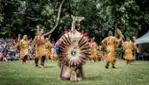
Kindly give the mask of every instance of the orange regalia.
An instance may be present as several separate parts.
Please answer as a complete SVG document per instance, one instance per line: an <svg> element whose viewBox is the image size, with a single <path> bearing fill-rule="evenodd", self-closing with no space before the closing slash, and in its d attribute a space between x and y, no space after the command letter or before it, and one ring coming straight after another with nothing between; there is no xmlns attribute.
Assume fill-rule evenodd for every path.
<svg viewBox="0 0 149 85"><path fill-rule="evenodd" d="M97 51L97 55L96 60L101 61L99 60L104 60L104 52L103 52L101 47L102 46L98 47Z"/></svg>
<svg viewBox="0 0 149 85"><path fill-rule="evenodd" d="M116 60L115 55L115 49L118 44L120 40L119 41L116 37L110 36L106 38L102 41L102 42L107 49L107 52L108 54L106 58L106 61L110 63L115 63Z"/></svg>
<svg viewBox="0 0 149 85"><path fill-rule="evenodd" d="M21 40L19 44L20 52L20 58L23 62L24 64L28 58L28 54L29 40L27 39L27 35L24 35L22 40Z"/></svg>
<svg viewBox="0 0 149 85"><path fill-rule="evenodd" d="M51 49L53 46L49 41L45 43L46 55L46 60L48 60L51 54Z"/></svg>
<svg viewBox="0 0 149 85"><path fill-rule="evenodd" d="M35 63L37 67L38 65L38 59L42 59L41 60L40 66L41 65L40 67L43 67L44 66L44 62L46 58L47 53L46 48L44 36L42 35L43 31L44 30L40 30L40 32L38 28L37 30L37 34L39 35L35 36L35 37L32 43L32 46L35 46Z"/></svg>
<svg viewBox="0 0 149 85"><path fill-rule="evenodd" d="M132 52L135 48L137 50L136 44L135 44L131 41L125 41L123 44L124 53L124 57L123 55L124 58L127 62L127 64L132 61L134 60L133 53Z"/></svg>
<svg viewBox="0 0 149 85"><path fill-rule="evenodd" d="M55 49L52 47L51 50L51 59L52 61L56 61L58 56Z"/></svg>
<svg viewBox="0 0 149 85"><path fill-rule="evenodd" d="M106 47L107 51L107 55L106 60L107 64L106 67L107 69L110 63L114 66L111 67L115 68L114 63L115 65L116 59L115 55L116 57L115 52L116 46L119 44L122 39L122 34L118 34L120 35L120 39L115 38L117 37L112 36L112 32L110 32L108 37L105 38L102 42L103 46ZM121 33L120 30L117 30L118 33Z"/></svg>
<svg viewBox="0 0 149 85"><path fill-rule="evenodd" d="M34 40L33 41L32 45L35 45L36 50L35 53L35 55L36 53L35 58L41 58L41 57L46 55L45 42L44 37L42 36L35 36Z"/></svg>
<svg viewBox="0 0 149 85"><path fill-rule="evenodd" d="M95 61L97 57L97 53L98 45L97 46L96 42L90 42L91 51L91 55L89 57L90 60L94 60Z"/></svg>

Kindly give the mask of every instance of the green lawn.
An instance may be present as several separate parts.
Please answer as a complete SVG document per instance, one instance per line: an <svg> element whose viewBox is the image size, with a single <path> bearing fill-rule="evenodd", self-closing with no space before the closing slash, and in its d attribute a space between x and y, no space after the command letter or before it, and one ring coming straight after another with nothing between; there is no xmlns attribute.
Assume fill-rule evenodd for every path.
<svg viewBox="0 0 149 85"><path fill-rule="evenodd" d="M21 64L21 62L19 61L1 62L0 63L0 85L149 85L149 61L137 61L129 65L125 65L127 64L123 61L122 60L118 60L116 64L117 69L113 69L110 67L109 69L105 69L104 66L105 66L105 62L104 61L93 63L87 62L84 67L86 73L86 79L81 81L82 82L76 82L76 83L68 81L62 81L59 77L60 70L56 63L50 61L47 63L45 68L38 68L34 67L34 62L32 61L28 61L27 64Z"/></svg>

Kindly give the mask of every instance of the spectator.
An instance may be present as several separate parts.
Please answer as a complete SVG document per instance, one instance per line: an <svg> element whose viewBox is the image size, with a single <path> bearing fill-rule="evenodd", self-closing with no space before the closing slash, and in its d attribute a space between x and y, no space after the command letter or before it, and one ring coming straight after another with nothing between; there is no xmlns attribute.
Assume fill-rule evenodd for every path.
<svg viewBox="0 0 149 85"><path fill-rule="evenodd" d="M0 48L0 62L3 58L3 54L1 50L1 46Z"/></svg>

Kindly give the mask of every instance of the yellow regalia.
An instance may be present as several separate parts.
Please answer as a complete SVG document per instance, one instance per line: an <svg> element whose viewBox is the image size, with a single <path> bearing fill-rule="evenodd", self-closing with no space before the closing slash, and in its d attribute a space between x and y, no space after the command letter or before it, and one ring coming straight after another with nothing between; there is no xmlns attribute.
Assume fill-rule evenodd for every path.
<svg viewBox="0 0 149 85"><path fill-rule="evenodd" d="M110 36L106 38L102 41L102 43L107 49L107 54L106 61L113 64L116 62L115 51L116 46L118 45L121 40L122 39L117 39L117 38L113 36Z"/></svg>
<svg viewBox="0 0 149 85"><path fill-rule="evenodd" d="M45 40L43 36L35 36L34 40L33 41L32 46L36 45L35 46L36 50L35 51L35 58L41 58L42 56L46 56L46 49L45 44Z"/></svg>
<svg viewBox="0 0 149 85"><path fill-rule="evenodd" d="M28 51L29 41L27 40L22 39L20 42L19 46L20 50L20 59L24 59L25 56L28 55Z"/></svg>
<svg viewBox="0 0 149 85"><path fill-rule="evenodd" d="M97 42L92 42L90 43L91 47L91 56L90 54L89 58L92 59L96 60L97 55L97 51L98 47L96 43Z"/></svg>
<svg viewBox="0 0 149 85"><path fill-rule="evenodd" d="M46 60L48 60L51 54L51 49L53 46L50 42L46 42L45 44L46 54Z"/></svg>
<svg viewBox="0 0 149 85"><path fill-rule="evenodd" d="M133 49L137 49L136 45L132 42L131 41L127 41L123 43L124 55L125 56L123 56L126 61L133 61L134 60L133 53L132 54Z"/></svg>

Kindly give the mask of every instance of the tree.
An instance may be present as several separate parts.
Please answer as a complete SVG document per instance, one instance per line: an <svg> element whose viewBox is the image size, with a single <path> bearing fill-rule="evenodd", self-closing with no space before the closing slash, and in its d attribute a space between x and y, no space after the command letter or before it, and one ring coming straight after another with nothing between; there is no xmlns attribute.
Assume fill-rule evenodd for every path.
<svg viewBox="0 0 149 85"><path fill-rule="evenodd" d="M124 35L127 36L131 37L132 35L136 34L136 32L141 30L141 28L148 30L149 22L149 13L148 9L149 7L148 5L149 1L147 0L121 0L123 1L115 0L0 0L0 36L11 36L16 37L18 33L25 34L26 34L32 37L35 35L36 29L36 25L41 25L44 29L45 33L51 34L52 33L54 38L58 38L64 31L71 28L71 21L72 23L71 15L80 16L86 17L85 18L85 19L81 24L81 30L83 30L88 33L89 37L95 37L97 42L100 43L102 39L106 36L108 31L111 30L114 32L116 27L119 27Z"/></svg>

